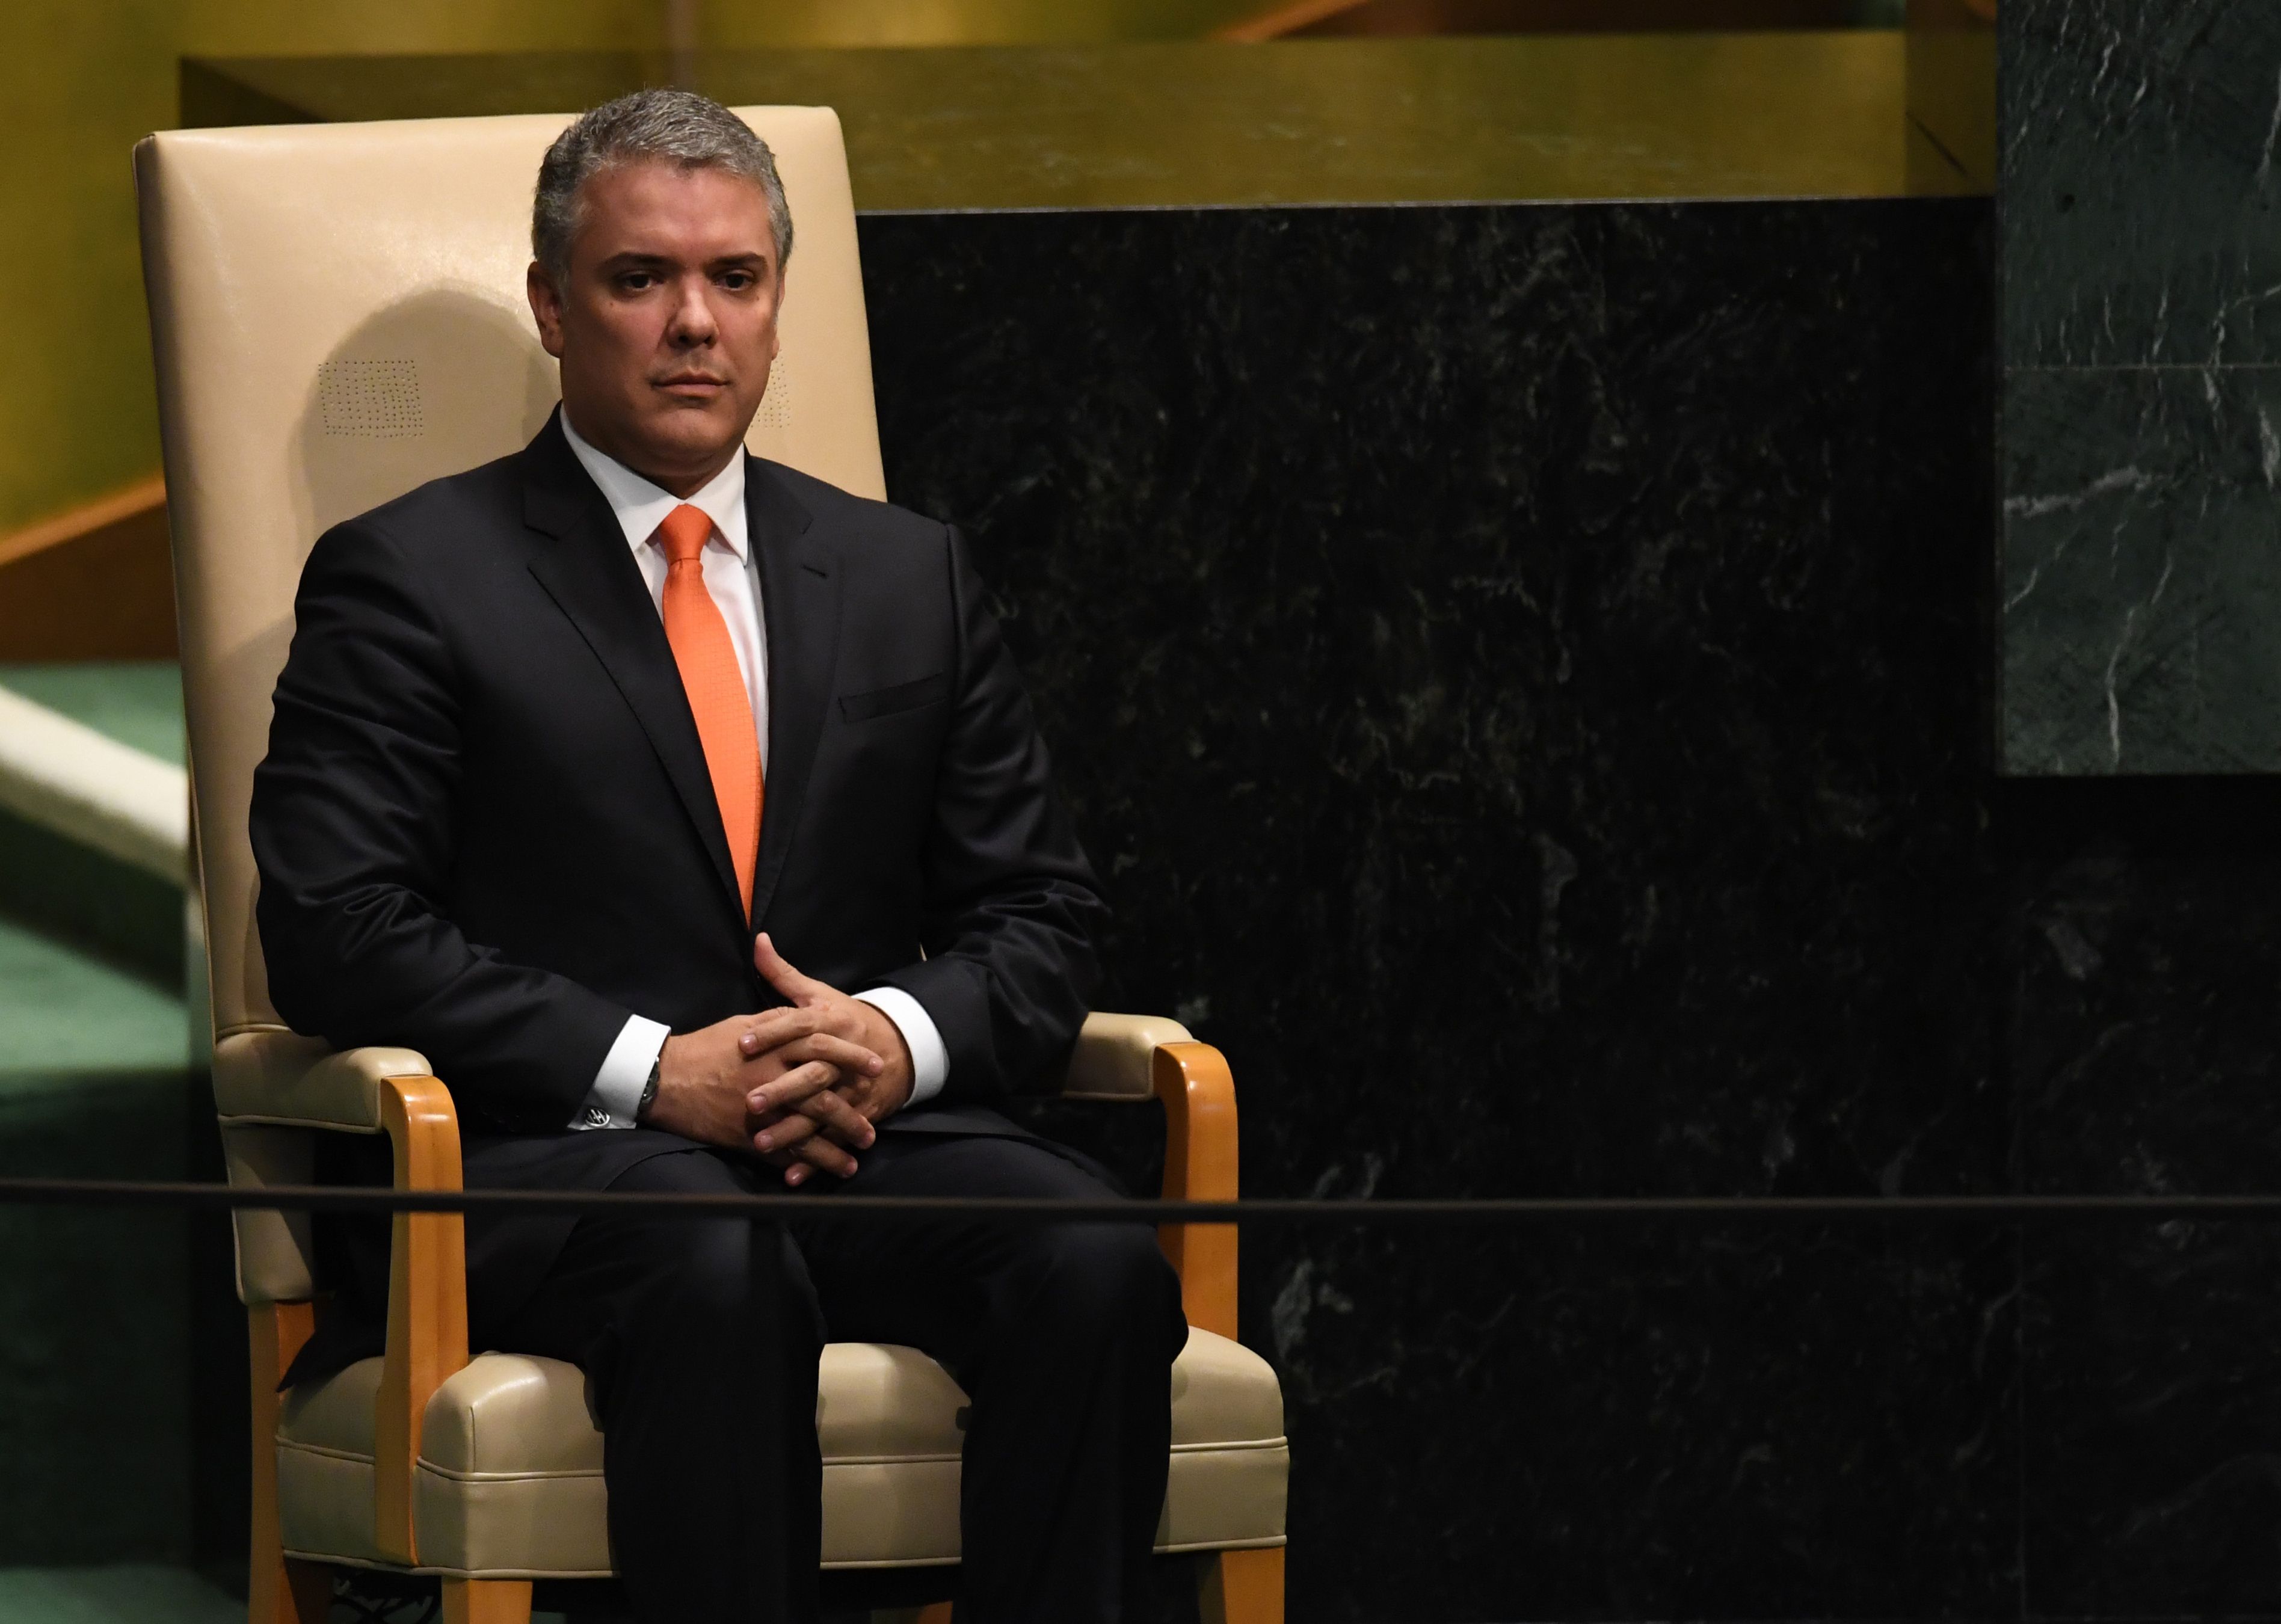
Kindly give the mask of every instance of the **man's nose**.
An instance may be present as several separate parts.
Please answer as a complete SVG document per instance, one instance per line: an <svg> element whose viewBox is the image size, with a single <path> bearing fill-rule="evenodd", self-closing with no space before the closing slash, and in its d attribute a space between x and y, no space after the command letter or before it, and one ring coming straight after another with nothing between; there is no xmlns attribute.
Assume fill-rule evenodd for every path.
<svg viewBox="0 0 2281 1624"><path fill-rule="evenodd" d="M707 295L707 286L700 281L694 281L682 285L673 308L669 332L674 341L685 345L711 343L718 329Z"/></svg>

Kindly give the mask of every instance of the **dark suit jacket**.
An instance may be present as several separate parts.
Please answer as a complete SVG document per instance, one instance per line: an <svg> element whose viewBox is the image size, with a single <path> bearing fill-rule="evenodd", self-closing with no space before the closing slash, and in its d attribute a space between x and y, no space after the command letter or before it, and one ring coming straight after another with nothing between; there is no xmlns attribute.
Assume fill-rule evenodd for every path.
<svg viewBox="0 0 2281 1624"><path fill-rule="evenodd" d="M1096 972L1089 935L1102 912L1091 871L1049 784L1048 758L1018 677L956 530L754 458L746 461L746 502L769 648L769 721L764 809L749 927L694 724L659 616L608 505L553 421L522 452L424 487L325 533L305 566L266 759L255 775L251 833L262 881L257 915L274 1003L289 1025L339 1046L397 1043L424 1053L459 1105L469 1187L603 1187L636 1160L684 1143L658 1132L565 1132L630 1013L685 1031L782 1002L752 967L754 931L766 929L791 963L846 991L891 984L915 996L938 1026L951 1057L948 1085L935 1100L890 1120L894 1131L1012 1132L987 1103L1048 1077L1068 1054ZM479 1324L511 1309L554 1254L569 1221L520 1219L468 1226L472 1306Z"/></svg>

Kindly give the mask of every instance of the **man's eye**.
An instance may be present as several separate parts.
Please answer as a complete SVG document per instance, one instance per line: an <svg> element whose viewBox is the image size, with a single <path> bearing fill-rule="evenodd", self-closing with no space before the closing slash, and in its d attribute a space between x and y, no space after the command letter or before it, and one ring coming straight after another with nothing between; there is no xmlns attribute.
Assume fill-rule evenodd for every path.
<svg viewBox="0 0 2281 1624"><path fill-rule="evenodd" d="M621 276L619 280L620 288L630 292L643 291L655 284L657 279L648 273L630 273Z"/></svg>
<svg viewBox="0 0 2281 1624"><path fill-rule="evenodd" d="M735 271L725 274L721 279L723 285L731 290L741 291L754 285L756 280L751 273L744 271Z"/></svg>

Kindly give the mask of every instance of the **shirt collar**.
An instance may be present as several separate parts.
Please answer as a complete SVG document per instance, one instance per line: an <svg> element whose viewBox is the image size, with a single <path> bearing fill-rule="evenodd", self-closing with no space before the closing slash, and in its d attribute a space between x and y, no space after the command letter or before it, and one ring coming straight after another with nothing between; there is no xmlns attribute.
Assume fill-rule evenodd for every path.
<svg viewBox="0 0 2281 1624"><path fill-rule="evenodd" d="M566 411L559 419L568 446L606 498L630 547L638 551L653 539L667 514L685 500L711 518L717 536L743 563L746 558L747 530L745 499L746 459L739 451L713 479L687 499L676 497L590 445L575 430Z"/></svg>

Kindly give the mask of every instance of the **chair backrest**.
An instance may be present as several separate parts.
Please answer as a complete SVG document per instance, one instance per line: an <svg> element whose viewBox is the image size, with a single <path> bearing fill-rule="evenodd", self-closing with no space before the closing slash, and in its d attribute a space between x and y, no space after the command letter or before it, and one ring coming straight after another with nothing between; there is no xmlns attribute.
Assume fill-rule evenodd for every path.
<svg viewBox="0 0 2281 1624"><path fill-rule="evenodd" d="M266 749L273 691L291 633L293 594L305 555L322 530L416 485L515 450L540 427L559 394L555 366L538 345L523 291L530 205L539 159L568 115L167 133L137 147L136 171L166 465L197 839L225 1144L233 1184L305 1183L312 1148L308 1131L262 1125L322 1046L287 1038L270 1002L253 909L258 883L246 829L252 774ZM797 228L776 369L747 442L755 452L868 497L884 494L850 184L839 120L828 108L738 109L774 150ZM306 1216L245 1211L236 1224L241 1292L250 1303L305 1297L315 1285Z"/></svg>
<svg viewBox="0 0 2281 1624"><path fill-rule="evenodd" d="M538 344L524 295L531 197L541 153L569 120L559 115L176 132L150 137L135 152L143 251L158 379L216 1035L275 1027L252 910L257 882L246 828L252 774L266 748L273 690L292 630L292 598L304 559L322 530L424 482L515 450L538 429L558 398L557 369ZM796 228L776 371L747 443L760 453L868 497L884 494L852 197L839 123L829 108L738 109L775 151Z"/></svg>

